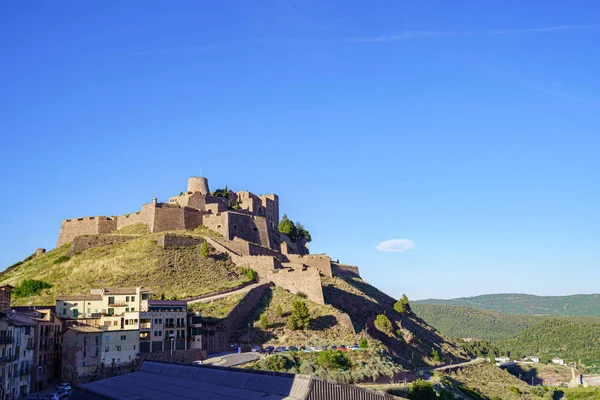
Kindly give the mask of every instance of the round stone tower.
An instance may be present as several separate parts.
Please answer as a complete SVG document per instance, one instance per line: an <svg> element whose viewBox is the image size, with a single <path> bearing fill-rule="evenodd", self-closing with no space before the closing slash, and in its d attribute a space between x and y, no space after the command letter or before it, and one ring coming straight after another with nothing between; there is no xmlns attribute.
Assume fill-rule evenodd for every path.
<svg viewBox="0 0 600 400"><path fill-rule="evenodd" d="M208 183L207 179L203 177L190 177L188 180L188 186L187 191L190 192L200 192L203 194L210 194Z"/></svg>

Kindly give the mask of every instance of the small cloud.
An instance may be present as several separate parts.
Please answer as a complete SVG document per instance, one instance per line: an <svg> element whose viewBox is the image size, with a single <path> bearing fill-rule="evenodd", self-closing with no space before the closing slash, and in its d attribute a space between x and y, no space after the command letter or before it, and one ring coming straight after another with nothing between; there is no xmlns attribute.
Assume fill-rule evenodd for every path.
<svg viewBox="0 0 600 400"><path fill-rule="evenodd" d="M383 252L403 252L407 250L413 249L416 245L412 240L406 239L394 239L381 242L376 246L376 249Z"/></svg>

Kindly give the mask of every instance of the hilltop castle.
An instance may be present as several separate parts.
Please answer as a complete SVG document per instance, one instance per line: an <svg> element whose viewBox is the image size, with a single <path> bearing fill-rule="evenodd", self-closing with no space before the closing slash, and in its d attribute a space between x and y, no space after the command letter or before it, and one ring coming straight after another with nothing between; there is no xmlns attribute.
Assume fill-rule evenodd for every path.
<svg viewBox="0 0 600 400"><path fill-rule="evenodd" d="M187 190L179 195L171 197L167 203L159 203L155 197L150 204L144 204L140 211L115 217L100 216L62 220L57 246L70 242L79 235L107 234L137 223L145 224L151 233L179 230L194 229L202 225L220 234L225 238L231 240L237 238L275 250L285 254L308 254L305 238L294 243L286 235L278 232L279 216L279 198L274 194L259 196L247 191L236 192L220 190L211 194L207 179L202 177L190 177L188 181Z"/></svg>

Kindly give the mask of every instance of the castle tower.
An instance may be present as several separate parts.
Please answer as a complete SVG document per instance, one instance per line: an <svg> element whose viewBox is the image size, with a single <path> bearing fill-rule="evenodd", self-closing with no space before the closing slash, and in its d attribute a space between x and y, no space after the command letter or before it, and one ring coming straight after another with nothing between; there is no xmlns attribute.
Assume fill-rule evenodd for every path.
<svg viewBox="0 0 600 400"><path fill-rule="evenodd" d="M208 179L201 177L190 177L188 180L188 186L187 191L190 192L200 192L203 194L210 194L208 183Z"/></svg>

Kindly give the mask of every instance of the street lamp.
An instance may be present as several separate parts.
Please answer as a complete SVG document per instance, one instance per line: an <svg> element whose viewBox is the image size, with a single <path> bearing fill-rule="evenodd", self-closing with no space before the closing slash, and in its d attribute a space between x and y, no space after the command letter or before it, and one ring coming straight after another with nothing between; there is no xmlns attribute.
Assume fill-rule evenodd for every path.
<svg viewBox="0 0 600 400"><path fill-rule="evenodd" d="M170 334L171 342L171 362L173 362L173 355L174 339L174 334L172 333Z"/></svg>
<svg viewBox="0 0 600 400"><path fill-rule="evenodd" d="M250 347L249 344L249 335L250 323L248 323L248 334L247 341L247 345L248 349Z"/></svg>

